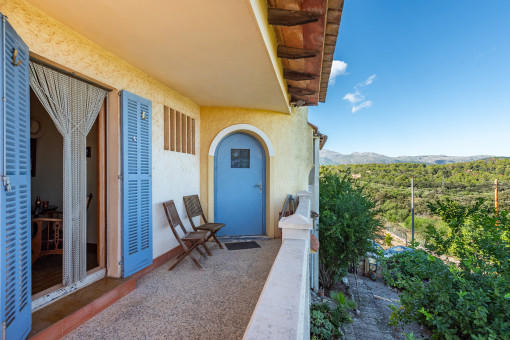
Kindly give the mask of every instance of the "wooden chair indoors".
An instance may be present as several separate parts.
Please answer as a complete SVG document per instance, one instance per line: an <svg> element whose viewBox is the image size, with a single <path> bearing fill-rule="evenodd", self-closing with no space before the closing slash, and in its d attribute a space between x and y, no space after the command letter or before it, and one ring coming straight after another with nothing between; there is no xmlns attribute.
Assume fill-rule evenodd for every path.
<svg viewBox="0 0 510 340"><path fill-rule="evenodd" d="M204 213L201 206L198 195L191 195L183 197L184 202L188 217L193 229L196 231L206 231L210 232L209 238L213 238L222 250L224 248L217 238L215 234L222 228L226 225L222 223L208 223ZM192 218L199 216L203 219L204 223L200 225L196 226Z"/></svg>
<svg viewBox="0 0 510 340"><path fill-rule="evenodd" d="M32 228L33 232L32 237L32 264L40 257L53 254L63 254L63 219L59 218L34 218L32 221Z"/></svg>
<svg viewBox="0 0 510 340"><path fill-rule="evenodd" d="M173 200L163 203L164 209L171 229L175 237L184 250L177 256L177 261L168 270L173 270L187 255L191 258L197 267L202 270L204 269L200 262L193 256L192 251L196 249L202 257L206 258L206 255L197 247L203 246L209 256L213 256L205 244L211 233L207 231L199 231L187 232L179 216ZM176 229L179 225L184 233L185 234L181 237Z"/></svg>
<svg viewBox="0 0 510 340"><path fill-rule="evenodd" d="M32 218L32 240L31 244L32 258L32 264L39 258L47 255L56 254L63 254L63 214L61 211L53 210L47 210L49 211L44 211L37 217ZM86 199L86 210L89 208L93 196L90 192Z"/></svg>

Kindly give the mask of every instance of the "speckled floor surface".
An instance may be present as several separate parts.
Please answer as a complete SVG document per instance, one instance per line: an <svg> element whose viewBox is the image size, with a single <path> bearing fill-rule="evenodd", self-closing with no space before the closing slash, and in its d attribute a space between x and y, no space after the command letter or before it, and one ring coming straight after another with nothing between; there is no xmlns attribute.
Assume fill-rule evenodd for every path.
<svg viewBox="0 0 510 340"><path fill-rule="evenodd" d="M256 240L261 248L241 250L221 249L209 242L213 256L203 263L205 271L198 270L189 258L185 259L172 271L167 271L174 259L159 267L139 280L137 289L69 334L64 339L210 339L241 339L246 328L282 241L281 240Z"/></svg>

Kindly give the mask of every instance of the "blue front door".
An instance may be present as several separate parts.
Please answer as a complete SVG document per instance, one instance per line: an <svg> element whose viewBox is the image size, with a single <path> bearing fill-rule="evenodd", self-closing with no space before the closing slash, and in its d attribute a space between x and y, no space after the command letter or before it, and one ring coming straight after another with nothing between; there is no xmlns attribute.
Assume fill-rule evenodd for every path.
<svg viewBox="0 0 510 340"><path fill-rule="evenodd" d="M218 232L218 236L249 235L265 235L265 153L260 143L250 135L243 133L235 133L225 137L219 144L215 156L215 202L214 206L215 214L215 222L227 224Z"/></svg>

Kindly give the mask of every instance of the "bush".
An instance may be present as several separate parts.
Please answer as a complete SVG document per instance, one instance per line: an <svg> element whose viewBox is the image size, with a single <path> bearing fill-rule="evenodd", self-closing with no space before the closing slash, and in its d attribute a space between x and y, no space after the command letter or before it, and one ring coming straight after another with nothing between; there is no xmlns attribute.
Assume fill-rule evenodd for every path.
<svg viewBox="0 0 510 340"><path fill-rule="evenodd" d="M447 236L442 235L434 228L430 228L428 247L439 254L448 254L453 252L461 258L459 264L447 264L424 251L418 250L398 254L387 260L383 267L383 274L387 283L403 290L400 299L403 308L393 308L392 323L415 321L424 324L433 332L434 338L443 339L510 339L510 241L508 212L503 212L497 216L486 209L481 201L472 206L465 206L450 200L431 205L431 210L440 216L448 227Z"/></svg>
<svg viewBox="0 0 510 340"><path fill-rule="evenodd" d="M349 309L355 309L356 305L354 301L347 299L343 293L339 292L333 292L330 297L336 302L337 306L332 310L327 304L313 304L311 307L311 312L310 316L311 322L310 330L312 339L336 339L340 337L339 327L343 324L353 322L348 312Z"/></svg>
<svg viewBox="0 0 510 340"><path fill-rule="evenodd" d="M332 312L333 319L336 323L335 324L338 328L342 324L349 323L353 321L348 311L349 310L356 309L356 303L352 300L347 299L343 293L339 292L332 292L331 297L337 304L336 308Z"/></svg>
<svg viewBox="0 0 510 340"><path fill-rule="evenodd" d="M338 339L340 335L338 328L334 324L332 319L331 310L327 304L315 304L311 306L310 317L310 334L312 339L323 340L327 340Z"/></svg>
<svg viewBox="0 0 510 340"><path fill-rule="evenodd" d="M386 246L391 247L393 239L393 238L388 232L387 234L386 232L384 241L386 245Z"/></svg>
<svg viewBox="0 0 510 340"><path fill-rule="evenodd" d="M345 272L350 262L358 262L372 247L372 241L380 227L379 221L375 217L375 203L368 194L366 194L364 188L360 186L348 175L340 175L329 168L321 167L320 176L320 214L319 233L321 245L319 254L320 258L320 278L322 286L327 289L331 289L335 279L340 273Z"/></svg>

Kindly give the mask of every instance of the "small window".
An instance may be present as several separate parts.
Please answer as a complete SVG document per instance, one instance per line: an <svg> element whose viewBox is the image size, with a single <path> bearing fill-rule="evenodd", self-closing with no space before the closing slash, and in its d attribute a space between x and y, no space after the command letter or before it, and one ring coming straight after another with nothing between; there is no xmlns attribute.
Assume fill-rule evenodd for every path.
<svg viewBox="0 0 510 340"><path fill-rule="evenodd" d="M250 168L250 149L231 149L231 168Z"/></svg>
<svg viewBox="0 0 510 340"><path fill-rule="evenodd" d="M191 154L195 155L195 119L171 108L164 106L164 150L167 150Z"/></svg>

